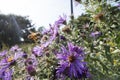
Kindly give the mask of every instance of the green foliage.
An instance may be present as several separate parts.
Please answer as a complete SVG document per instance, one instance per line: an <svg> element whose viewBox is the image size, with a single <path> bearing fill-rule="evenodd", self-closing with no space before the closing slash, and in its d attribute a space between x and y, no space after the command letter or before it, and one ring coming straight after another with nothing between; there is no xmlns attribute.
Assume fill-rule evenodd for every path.
<svg viewBox="0 0 120 80"><path fill-rule="evenodd" d="M86 14L82 15L76 19L74 21L74 28L73 30L75 34L75 36L80 36L78 37L73 37L73 39L78 38L73 42L77 41L79 41L75 43L77 44L86 47L87 55L86 53L87 59L86 57L86 62L88 62L88 65L90 69L92 76L92 80L119 80L120 76L119 69L120 65L119 61L120 61L119 55L120 45L120 9L116 6L111 5L109 2L109 0L108 1L104 0L85 0L79 3L85 5L86 10ZM93 31L98 31L102 33L102 35L96 38L91 38L90 35L91 32L95 32Z"/></svg>

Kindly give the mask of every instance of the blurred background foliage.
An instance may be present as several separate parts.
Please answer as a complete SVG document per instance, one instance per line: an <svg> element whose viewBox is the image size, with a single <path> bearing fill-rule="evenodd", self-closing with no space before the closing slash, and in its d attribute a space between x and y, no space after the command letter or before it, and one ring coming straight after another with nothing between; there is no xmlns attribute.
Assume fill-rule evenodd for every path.
<svg viewBox="0 0 120 80"><path fill-rule="evenodd" d="M89 66L92 74L92 80L119 80L120 78L120 57L120 20L120 9L118 5L120 4L119 2L120 2L119 0L75 0L81 3L79 4L84 4L86 9L86 14L84 14L80 16L76 19L74 21L74 27L73 29L75 34L73 35L79 36L78 38L74 37L73 40L76 38L75 43L82 46L86 47L87 54L86 63L87 61ZM90 33L94 32L96 31L101 32L101 35L98 37L90 37Z"/></svg>
<svg viewBox="0 0 120 80"><path fill-rule="evenodd" d="M23 43L32 43L35 41L28 39L28 35L32 32L36 32L35 26L36 27L29 18L28 16L22 16L10 14L8 15L0 14L0 44L3 45L7 45L5 46L10 47L16 44ZM43 27L40 27L41 29L38 30L42 30L42 28Z"/></svg>

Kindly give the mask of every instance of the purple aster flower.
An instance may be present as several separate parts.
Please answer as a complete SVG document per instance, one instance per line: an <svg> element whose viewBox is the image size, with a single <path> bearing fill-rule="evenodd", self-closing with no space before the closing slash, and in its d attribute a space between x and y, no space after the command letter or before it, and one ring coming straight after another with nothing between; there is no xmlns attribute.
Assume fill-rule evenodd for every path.
<svg viewBox="0 0 120 80"><path fill-rule="evenodd" d="M65 24L66 24L66 17L68 16L64 15L62 16L64 17L60 16L59 17L59 18L56 22L55 20L55 25L60 26L58 25Z"/></svg>
<svg viewBox="0 0 120 80"><path fill-rule="evenodd" d="M8 66L8 67L15 64L16 62L19 58L22 58L23 53L15 53L14 55L8 56L4 58L0 61L0 66Z"/></svg>
<svg viewBox="0 0 120 80"><path fill-rule="evenodd" d="M11 47L10 51L14 52L19 51L21 51L21 47L20 49L18 45L14 45L16 46Z"/></svg>
<svg viewBox="0 0 120 80"><path fill-rule="evenodd" d="M7 66L2 67L0 64L1 68L0 66L0 78L2 78L3 74L3 72L9 67Z"/></svg>
<svg viewBox="0 0 120 80"><path fill-rule="evenodd" d="M43 47L37 46L35 46L32 51L32 53L36 56L41 56L43 51Z"/></svg>
<svg viewBox="0 0 120 80"><path fill-rule="evenodd" d="M5 51L0 52L0 56L2 57L6 55L8 51L7 50L3 50Z"/></svg>
<svg viewBox="0 0 120 80"><path fill-rule="evenodd" d="M64 17L59 16L61 17L56 21L55 22L52 26L50 23L50 29L43 32L49 34L49 39L44 43L43 44L44 47L46 47L51 43L52 43L53 40L55 40L59 33L58 34L59 26L65 23L66 21L66 15L62 16Z"/></svg>
<svg viewBox="0 0 120 80"><path fill-rule="evenodd" d="M52 43L53 40L55 40L58 34L58 31L59 29L57 25L53 25L53 28L50 33L53 33L51 34L50 34L49 39L45 42L42 44L44 48L48 46L48 45Z"/></svg>
<svg viewBox="0 0 120 80"><path fill-rule="evenodd" d="M3 73L2 71L2 74L0 78L3 80L12 80L12 75L13 73L12 69L7 68Z"/></svg>
<svg viewBox="0 0 120 80"><path fill-rule="evenodd" d="M48 29L44 29L41 33L43 34L41 35L47 34L49 32Z"/></svg>
<svg viewBox="0 0 120 80"><path fill-rule="evenodd" d="M35 56L33 55L31 55L31 57L26 59L25 63L27 72L28 72L29 76L27 79L28 80L30 79L31 80L33 75L34 77L36 74L36 68L38 64L38 63Z"/></svg>
<svg viewBox="0 0 120 80"><path fill-rule="evenodd" d="M52 41L57 37L59 28L55 25L54 27L52 36L50 38Z"/></svg>
<svg viewBox="0 0 120 80"><path fill-rule="evenodd" d="M42 32L43 36L45 34L52 34L53 28L53 27L50 23L49 26L51 28L47 29L44 29Z"/></svg>
<svg viewBox="0 0 120 80"><path fill-rule="evenodd" d="M61 75L68 76L69 78L73 78L78 79L76 78L80 79L84 78L88 76L89 75L85 73L89 73L86 71L86 63L84 61L83 52L84 54L83 50L78 50L82 48L75 48L77 47L72 45L74 44L68 43L68 49L67 49L63 46L62 48L61 46L61 51L57 54L57 58L59 61L59 65L56 72L58 77Z"/></svg>
<svg viewBox="0 0 120 80"><path fill-rule="evenodd" d="M30 66L31 65L35 67L37 67L38 63L36 57L33 55L31 55L31 57L26 59L25 64L26 66Z"/></svg>
<svg viewBox="0 0 120 80"><path fill-rule="evenodd" d="M27 71L30 76L35 76L36 75L36 71L34 67L35 66L30 65L26 67Z"/></svg>
<svg viewBox="0 0 120 80"><path fill-rule="evenodd" d="M83 48L78 46L74 46L72 43L68 43L68 48L71 53L77 52L76 53L81 55L82 57L85 53Z"/></svg>
<svg viewBox="0 0 120 80"><path fill-rule="evenodd" d="M5 58L1 60L0 65L0 79L5 80L12 80L12 71L13 73L12 69L9 69L9 68L13 62L9 63L8 62Z"/></svg>
<svg viewBox="0 0 120 80"><path fill-rule="evenodd" d="M37 46L33 48L33 51L32 51L35 56L41 56L43 52L44 48L48 47L50 43L51 45L52 41L54 41L59 34L58 32L59 28L59 27L62 23L63 25L66 20L66 16L64 14L64 17L59 16L61 17L56 21L55 22L52 26L50 23L50 29L48 30L43 31L43 35L46 34L44 35L48 34L48 39L44 41L42 41L41 46L42 47Z"/></svg>

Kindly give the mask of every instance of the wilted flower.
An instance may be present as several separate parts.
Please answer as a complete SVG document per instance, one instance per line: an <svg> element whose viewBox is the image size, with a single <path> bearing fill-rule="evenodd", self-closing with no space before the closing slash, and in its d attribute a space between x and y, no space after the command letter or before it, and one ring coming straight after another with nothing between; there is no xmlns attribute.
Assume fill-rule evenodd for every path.
<svg viewBox="0 0 120 80"><path fill-rule="evenodd" d="M67 77L78 79L76 78L80 79L88 77L88 70L86 66L86 63L84 61L84 55L83 57L84 54L83 49L82 49L78 47L73 45L74 44L68 43L68 50L64 47L65 46L61 47L61 53L60 51L57 55L57 59L59 60L59 67L58 67L56 72L59 78L60 75L69 76Z"/></svg>

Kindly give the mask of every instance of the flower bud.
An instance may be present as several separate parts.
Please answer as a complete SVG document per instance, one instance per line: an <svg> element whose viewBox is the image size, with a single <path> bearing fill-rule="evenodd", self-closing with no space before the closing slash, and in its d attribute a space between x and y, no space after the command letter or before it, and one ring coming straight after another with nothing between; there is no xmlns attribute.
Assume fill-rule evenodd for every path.
<svg viewBox="0 0 120 80"><path fill-rule="evenodd" d="M29 75L31 76L35 76L36 75L36 71L34 67L32 66L27 66L27 68L26 68L28 72Z"/></svg>

